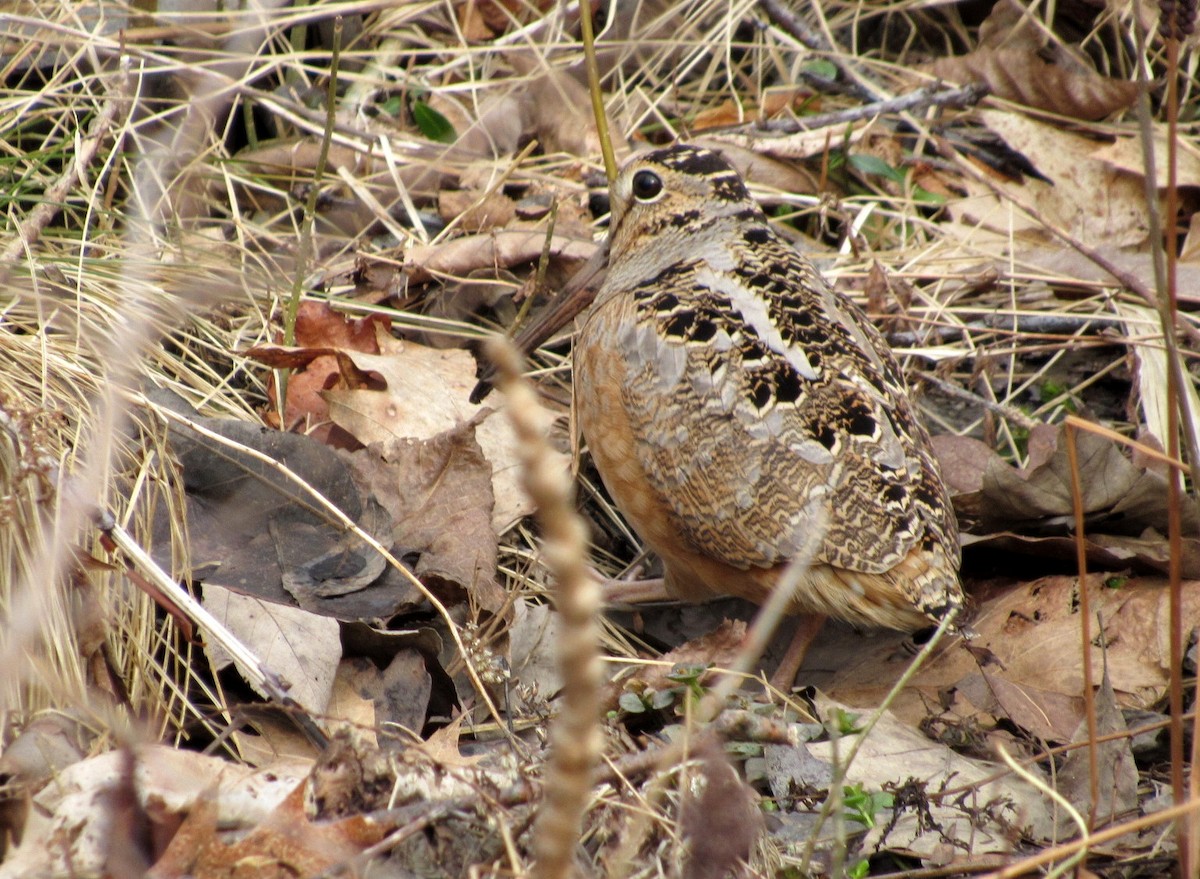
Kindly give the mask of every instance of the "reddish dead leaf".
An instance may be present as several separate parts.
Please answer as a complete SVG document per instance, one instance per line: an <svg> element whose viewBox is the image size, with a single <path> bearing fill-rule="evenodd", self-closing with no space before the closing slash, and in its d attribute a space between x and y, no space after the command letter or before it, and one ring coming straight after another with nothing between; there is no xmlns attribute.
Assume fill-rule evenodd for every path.
<svg viewBox="0 0 1200 879"><path fill-rule="evenodd" d="M963 55L939 59L919 68L941 79L962 84L984 84L999 97L1031 107L1078 119L1097 120L1130 106L1137 95L1137 84L1131 81L1106 77L1090 72L1076 72L1047 63L1029 49L994 49L985 47Z"/></svg>
<svg viewBox="0 0 1200 879"><path fill-rule="evenodd" d="M151 879L173 879L188 876L203 876L210 879L293 879L297 876L312 876L351 859L384 837L384 829L374 821L358 815L332 822L311 822L306 815L304 806L306 785L305 781L299 785L262 824L240 839L227 843L221 839L217 823L217 804L209 798L202 800L182 825L163 856L147 875Z"/></svg>
<svg viewBox="0 0 1200 879"><path fill-rule="evenodd" d="M385 316L371 315L361 319L351 319L322 302L305 301L299 307L295 331L296 347L258 346L247 351L246 355L275 368L291 368L284 419L287 428L310 434L322 442L342 448L353 447L352 439L330 422L328 406L321 392L340 386L359 387L361 383L348 376L336 356L336 348L378 354L377 331L390 331L390 319ZM273 373L268 382L268 397L271 403L270 415L276 411L277 389Z"/></svg>
<svg viewBox="0 0 1200 879"><path fill-rule="evenodd" d="M817 112L820 108L820 101L809 88L788 88L767 90L762 96L761 103L727 100L720 105L697 112L690 129L699 132L710 128L737 125L750 121L772 119L792 110L804 109L809 112Z"/></svg>
<svg viewBox="0 0 1200 879"><path fill-rule="evenodd" d="M465 38L471 41L483 41L508 31L511 27L530 20L531 15L543 12L552 5L548 0L538 0L534 3L529 0L465 0L455 4L457 16Z"/></svg>

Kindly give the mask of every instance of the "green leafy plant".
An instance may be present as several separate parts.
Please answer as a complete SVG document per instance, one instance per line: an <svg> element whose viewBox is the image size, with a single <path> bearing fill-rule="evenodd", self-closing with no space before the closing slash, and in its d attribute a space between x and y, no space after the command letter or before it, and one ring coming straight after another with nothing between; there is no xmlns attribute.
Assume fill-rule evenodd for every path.
<svg viewBox="0 0 1200 879"><path fill-rule="evenodd" d="M453 143L457 136L452 123L442 114L423 101L415 99L411 103L410 107L414 122L422 134L432 140L443 143Z"/></svg>
<svg viewBox="0 0 1200 879"><path fill-rule="evenodd" d="M834 719L839 735L845 736L857 734L862 731L862 727L858 726L861 715L837 708Z"/></svg>
<svg viewBox="0 0 1200 879"><path fill-rule="evenodd" d="M891 809L894 803L893 794L885 792L869 792L860 785L852 785L843 787L843 801L846 817L870 829L876 825L875 816L880 812Z"/></svg>

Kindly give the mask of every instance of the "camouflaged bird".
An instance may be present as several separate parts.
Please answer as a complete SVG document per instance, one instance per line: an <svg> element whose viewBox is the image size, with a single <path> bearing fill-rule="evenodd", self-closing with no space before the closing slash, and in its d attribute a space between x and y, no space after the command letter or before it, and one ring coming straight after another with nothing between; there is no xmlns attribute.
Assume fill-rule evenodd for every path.
<svg viewBox="0 0 1200 879"><path fill-rule="evenodd" d="M931 453L929 436L914 414L900 369L882 337L857 307L832 289L811 263L775 233L734 169L715 151L680 144L637 155L625 164L614 186L607 276L578 334L574 354L575 396L580 426L604 483L628 521L664 562L667 594L693 601L726 594L763 603L794 556L812 555L790 609L831 615L854 623L911 630L938 620L964 602L957 573L960 553L953 508Z"/></svg>

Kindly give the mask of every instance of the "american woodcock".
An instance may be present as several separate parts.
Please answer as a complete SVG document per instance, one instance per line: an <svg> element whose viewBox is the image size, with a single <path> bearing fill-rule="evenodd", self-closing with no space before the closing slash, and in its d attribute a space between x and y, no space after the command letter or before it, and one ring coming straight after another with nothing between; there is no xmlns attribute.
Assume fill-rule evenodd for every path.
<svg viewBox="0 0 1200 879"><path fill-rule="evenodd" d="M804 553L812 557L792 600L792 612L811 611L867 625L913 630L962 605L957 524L924 428L915 416L900 369L882 336L854 304L834 291L813 265L775 232L729 163L714 151L679 144L637 155L625 164L614 186L607 276L579 332L573 355L578 420L601 477L623 514L664 563L666 593L689 601L730 594L763 604L791 560Z"/></svg>

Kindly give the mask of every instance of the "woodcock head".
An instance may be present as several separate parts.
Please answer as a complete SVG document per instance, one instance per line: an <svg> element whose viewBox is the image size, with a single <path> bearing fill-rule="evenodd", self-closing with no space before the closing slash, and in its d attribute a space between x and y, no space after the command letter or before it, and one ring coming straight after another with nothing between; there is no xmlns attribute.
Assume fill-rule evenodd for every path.
<svg viewBox="0 0 1200 879"><path fill-rule="evenodd" d="M610 225L609 264L619 272L632 270L644 277L651 277L664 267L688 259L727 234L731 225L748 222L767 223L764 215L751 198L740 176L717 151L687 146L672 146L635 155L622 167L613 188ZM654 247L646 248L646 241L654 241Z"/></svg>

